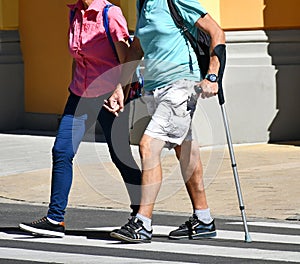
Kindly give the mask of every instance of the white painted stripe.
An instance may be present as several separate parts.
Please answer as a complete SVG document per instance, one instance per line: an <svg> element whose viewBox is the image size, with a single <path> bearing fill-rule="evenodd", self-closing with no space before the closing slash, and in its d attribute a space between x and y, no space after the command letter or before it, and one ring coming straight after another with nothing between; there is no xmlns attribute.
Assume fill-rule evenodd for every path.
<svg viewBox="0 0 300 264"><path fill-rule="evenodd" d="M83 254L65 253L32 250L28 250L13 248L0 248L0 263L2 258L3 259L17 260L37 262L43 262L51 260L51 263L61 263L80 264L84 263L107 264L129 264L134 263L151 264L149 263L158 264L181 264L184 262L165 261L146 259L138 259L121 257L113 256L100 256Z"/></svg>
<svg viewBox="0 0 300 264"><path fill-rule="evenodd" d="M125 244L114 241L87 239L86 237L76 236L66 236L63 238L39 238L31 239L30 242L55 244L60 245L70 245L85 246L120 249L135 250L154 252L176 253L181 254L204 256L229 257L233 258L280 261L292 261L300 263L300 252L285 251L277 250L268 250L253 248L240 248L192 244L187 244L163 242L158 242L152 241L152 243L142 244ZM21 241L28 242L28 236L0 233L0 239L11 239Z"/></svg>
<svg viewBox="0 0 300 264"><path fill-rule="evenodd" d="M257 242L277 243L290 244L299 244L300 246L300 236L285 235L279 234L261 233L251 232L250 235L252 239L252 241ZM217 230L217 237L215 238L221 239L240 240L244 240L245 238L245 234L244 232L232 231L221 230Z"/></svg>
<svg viewBox="0 0 300 264"><path fill-rule="evenodd" d="M281 228L299 229L300 229L300 225L299 224L285 223L267 222L248 222L247 225L252 226L270 227ZM225 224L234 225L243 225L243 222L229 222ZM300 233L299 234L300 236Z"/></svg>
<svg viewBox="0 0 300 264"><path fill-rule="evenodd" d="M252 241L259 242L277 243L292 244L299 244L300 246L300 236L288 235L277 234L263 233L251 232L250 234ZM216 239L237 240L244 241L245 239L245 233L241 231L235 231L221 230L217 229L217 236L211 239ZM153 234L155 235L164 236L168 236L169 232L173 230L178 227L170 226L164 226L154 225L153 228ZM103 227L99 228L89 228L89 230L108 231L110 231L120 227Z"/></svg>

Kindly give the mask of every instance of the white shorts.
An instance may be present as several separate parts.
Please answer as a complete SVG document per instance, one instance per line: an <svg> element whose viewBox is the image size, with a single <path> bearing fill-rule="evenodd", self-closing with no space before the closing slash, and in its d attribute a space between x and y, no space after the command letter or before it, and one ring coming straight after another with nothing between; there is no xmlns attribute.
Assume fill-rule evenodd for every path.
<svg viewBox="0 0 300 264"><path fill-rule="evenodd" d="M188 141L192 141L192 118L196 105L196 101L192 103L192 107L188 108L188 103L191 107L191 99L192 94L195 94L194 87L196 83L195 81L187 80L179 80L160 89L157 89L153 91L146 91L143 97L147 107L151 119L144 133L145 134L152 137L166 142L166 146L170 149L177 145L181 145L184 140Z"/></svg>

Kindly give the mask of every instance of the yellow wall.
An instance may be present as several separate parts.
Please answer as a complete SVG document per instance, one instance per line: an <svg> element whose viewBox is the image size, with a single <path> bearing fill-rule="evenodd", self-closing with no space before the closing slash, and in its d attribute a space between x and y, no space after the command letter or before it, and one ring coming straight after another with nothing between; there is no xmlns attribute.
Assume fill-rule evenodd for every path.
<svg viewBox="0 0 300 264"><path fill-rule="evenodd" d="M247 1L247 4L245 4L245 1L229 0L220 0L220 7L222 16L220 21L223 28L235 29L238 28L256 28L263 27L264 19L264 12L263 14L264 6L264 0L253 0Z"/></svg>
<svg viewBox="0 0 300 264"><path fill-rule="evenodd" d="M277 0L265 0L264 19L264 27L269 28L291 28L295 27L300 28L300 1L298 0L287 0L283 1Z"/></svg>
<svg viewBox="0 0 300 264"><path fill-rule="evenodd" d="M136 2L133 0L120 0L120 6L127 21L129 30L132 31L136 30L135 29L136 15Z"/></svg>
<svg viewBox="0 0 300 264"><path fill-rule="evenodd" d="M135 27L136 17L136 4L135 0L120 0L120 6L122 9L125 17L126 17L128 24L129 30L134 31ZM201 0L201 3L213 17L217 22L220 22L220 0Z"/></svg>
<svg viewBox="0 0 300 264"><path fill-rule="evenodd" d="M279 29L300 27L300 17L299 13L300 7L300 0L249 0L245 5L245 1L237 0L220 0L220 8L221 16L220 23L224 29L248 29L261 28L266 29L279 28Z"/></svg>
<svg viewBox="0 0 300 264"><path fill-rule="evenodd" d="M67 3L73 3L77 0L0 0L0 29L17 28L18 22L18 1L19 3L19 26L21 37L21 46L24 58L25 70L25 106L27 112L46 113L62 113L66 98L68 94L67 87L70 81L71 73L71 58L68 52L67 47L68 13ZM202 4L215 19L225 29L290 28L300 27L300 16L298 13L300 9L300 0L285 0L284 2L277 0L199 0ZM120 5L127 20L130 29L134 31L135 25L135 0L111 0L115 4Z"/></svg>
<svg viewBox="0 0 300 264"><path fill-rule="evenodd" d="M219 23L220 23L220 2L223 0L201 0L200 2L203 7L205 7L205 8L208 12L214 19L215 20Z"/></svg>
<svg viewBox="0 0 300 264"><path fill-rule="evenodd" d="M266 29L275 28L291 28L300 27L300 17L299 13L300 7L300 0L287 0L283 2L280 0L248 0L245 5L245 1L237 0L199 0L201 3L213 17L224 29L253 29L262 28ZM135 26L135 1L120 0L120 5L127 19L130 30L134 30Z"/></svg>
<svg viewBox="0 0 300 264"><path fill-rule="evenodd" d="M24 59L25 77L25 108L26 112L50 113L61 113L67 96L67 88L70 81L71 73L71 58L68 52L67 45L68 17L68 9L65 4L72 2L67 0L46 1L34 0L20 0L19 6L20 8L20 22L21 44Z"/></svg>
<svg viewBox="0 0 300 264"><path fill-rule="evenodd" d="M18 13L19 11L18 6L19 0L0 0L0 30L13 30L18 29L19 22L18 19Z"/></svg>

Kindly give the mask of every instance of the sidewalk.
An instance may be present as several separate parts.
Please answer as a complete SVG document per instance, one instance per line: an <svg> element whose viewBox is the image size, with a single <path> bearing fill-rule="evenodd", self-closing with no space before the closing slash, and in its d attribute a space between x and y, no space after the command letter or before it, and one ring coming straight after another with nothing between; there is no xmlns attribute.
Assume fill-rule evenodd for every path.
<svg viewBox="0 0 300 264"><path fill-rule="evenodd" d="M234 146L240 181L247 217L284 220L300 220L300 201L299 197L300 181L300 147L292 144L288 145L270 144L255 144L251 145L238 145ZM47 136L40 136L0 134L0 202L21 202L41 204L48 204L49 200L51 173L51 149L55 137ZM106 144L100 143L83 142L74 161L74 178L68 206L106 208L128 210L129 200L120 176L110 160ZM201 153L204 167L204 176L208 201L214 217L240 217L240 213L236 190L227 146L214 148L208 147L201 149ZM156 211L160 211L176 213L191 213L191 206L179 172L179 167L173 151L164 151L162 157L164 180L155 208ZM133 146L133 155L140 164L137 146Z"/></svg>

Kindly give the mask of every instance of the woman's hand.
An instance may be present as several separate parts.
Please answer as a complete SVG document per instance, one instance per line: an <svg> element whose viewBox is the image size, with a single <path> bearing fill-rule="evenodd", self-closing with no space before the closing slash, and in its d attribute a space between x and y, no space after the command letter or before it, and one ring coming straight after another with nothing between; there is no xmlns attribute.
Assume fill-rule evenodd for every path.
<svg viewBox="0 0 300 264"><path fill-rule="evenodd" d="M110 112L116 115L117 117L119 114L119 112L123 112L124 108L124 92L122 87L120 83L116 86L116 87L112 95L106 100L104 100L104 104L103 106Z"/></svg>

